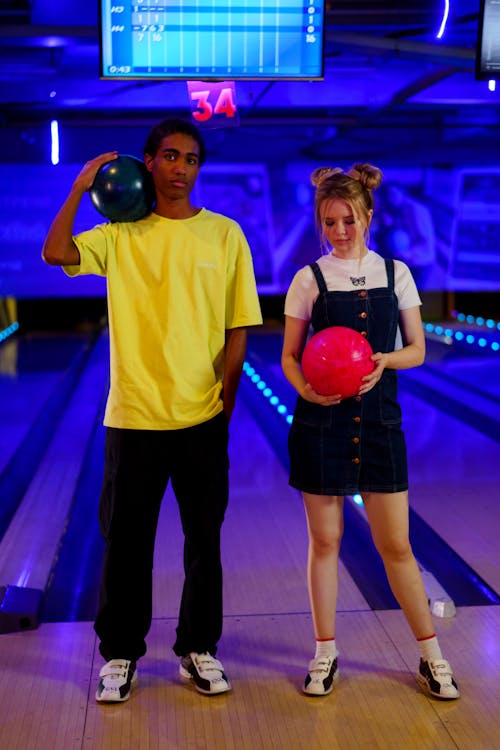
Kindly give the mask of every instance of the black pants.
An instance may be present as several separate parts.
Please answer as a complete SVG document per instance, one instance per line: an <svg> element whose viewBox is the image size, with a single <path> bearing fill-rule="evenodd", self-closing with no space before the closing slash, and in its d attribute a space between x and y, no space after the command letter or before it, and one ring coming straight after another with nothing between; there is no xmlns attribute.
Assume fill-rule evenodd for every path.
<svg viewBox="0 0 500 750"><path fill-rule="evenodd" d="M107 428L104 480L100 502L99 518L106 545L101 584L99 609L94 628L100 639L100 652L105 659L122 658L135 661L146 653L146 636L150 629L152 616L152 576L155 538L161 502L170 479L178 503L184 536L184 582L174 652L180 657L191 651L215 653L222 631L222 573L220 549L220 531L228 501L228 426L226 416L222 413L211 421L189 428L170 431L150 431Z"/></svg>

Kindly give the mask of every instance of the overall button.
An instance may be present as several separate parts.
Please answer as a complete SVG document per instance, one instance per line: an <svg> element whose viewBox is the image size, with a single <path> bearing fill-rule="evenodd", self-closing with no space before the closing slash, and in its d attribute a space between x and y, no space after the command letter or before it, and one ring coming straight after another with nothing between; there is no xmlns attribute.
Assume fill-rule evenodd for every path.
<svg viewBox="0 0 500 750"><path fill-rule="evenodd" d="M361 417L357 416L352 418L354 422L359 423L361 422Z"/></svg>
<svg viewBox="0 0 500 750"><path fill-rule="evenodd" d="M361 312L358 317L363 318L361 319L366 319L367 317L367 313L365 312Z"/></svg>
<svg viewBox="0 0 500 750"><path fill-rule="evenodd" d="M360 334L365 337L367 336L367 331L361 331Z"/></svg>
<svg viewBox="0 0 500 750"><path fill-rule="evenodd" d="M364 298L367 296L367 292L363 290L359 292L359 297Z"/></svg>
<svg viewBox="0 0 500 750"><path fill-rule="evenodd" d="M357 396L355 396L354 399L356 402L360 402L362 397L359 395Z"/></svg>
<svg viewBox="0 0 500 750"><path fill-rule="evenodd" d="M357 457L355 458L353 458L352 461L353 463L358 464L360 463L360 459Z"/></svg>
<svg viewBox="0 0 500 750"><path fill-rule="evenodd" d="M354 437L352 440L352 441L354 444L358 444L360 442L360 438L358 437Z"/></svg>

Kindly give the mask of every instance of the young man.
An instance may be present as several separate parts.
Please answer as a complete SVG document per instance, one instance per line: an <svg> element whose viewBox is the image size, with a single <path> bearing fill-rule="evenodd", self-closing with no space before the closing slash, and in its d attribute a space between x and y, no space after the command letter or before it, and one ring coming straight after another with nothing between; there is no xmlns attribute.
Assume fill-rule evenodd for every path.
<svg viewBox="0 0 500 750"><path fill-rule="evenodd" d="M152 616L152 572L155 536L162 497L170 479L179 507L184 537L184 582L174 652L180 659L180 676L193 680L198 691L212 696L232 689L220 661L215 658L222 627L222 573L220 551L220 532L228 500L228 421L232 413L246 348L246 327L262 323L250 251L240 226L229 218L192 205L190 195L205 158L205 146L197 127L183 120L169 118L152 128L144 148L144 160L156 188L156 205L151 214L136 222L105 223L73 237L74 218L84 193L90 189L100 166L117 157L116 151L103 154L89 161L79 173L44 242L43 257L48 264L62 266L68 275L95 274L107 276L110 341L111 381L104 422L107 427L104 478L98 514L106 546L95 629L105 661L95 698L102 702L126 701L137 678L136 662L144 653Z"/></svg>

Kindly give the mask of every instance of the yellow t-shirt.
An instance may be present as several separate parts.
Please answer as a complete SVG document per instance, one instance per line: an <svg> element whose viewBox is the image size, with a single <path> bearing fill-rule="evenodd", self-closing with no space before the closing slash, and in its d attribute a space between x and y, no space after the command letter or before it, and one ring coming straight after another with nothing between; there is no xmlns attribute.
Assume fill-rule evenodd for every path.
<svg viewBox="0 0 500 750"><path fill-rule="evenodd" d="M175 220L152 214L138 222L102 224L73 238L80 252L80 266L65 266L67 275L95 274L106 276L110 335L110 388L104 420L104 425L122 428L164 430L184 428L208 421L222 410L221 393L226 329L260 324L262 320L250 251L243 233L237 222L203 208L197 215L187 219Z"/></svg>

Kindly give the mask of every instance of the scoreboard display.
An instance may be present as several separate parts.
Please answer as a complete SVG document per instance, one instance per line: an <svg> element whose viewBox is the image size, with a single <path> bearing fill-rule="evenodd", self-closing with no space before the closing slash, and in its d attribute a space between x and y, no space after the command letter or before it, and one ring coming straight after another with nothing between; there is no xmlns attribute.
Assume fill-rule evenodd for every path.
<svg viewBox="0 0 500 750"><path fill-rule="evenodd" d="M322 80L324 75L323 48L324 44L325 0L285 0L281 2L262 0L149 0L141 2L100 0L100 77L104 79L255 80Z"/></svg>
<svg viewBox="0 0 500 750"><path fill-rule="evenodd" d="M481 0L478 27L478 39L476 55L476 78L480 80L500 80L500 0Z"/></svg>

